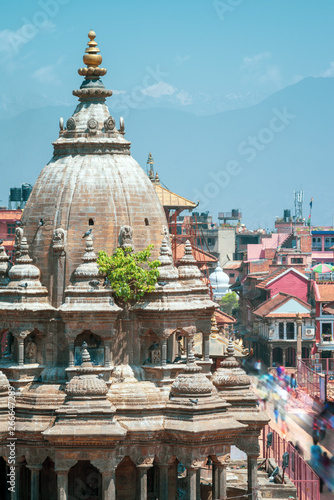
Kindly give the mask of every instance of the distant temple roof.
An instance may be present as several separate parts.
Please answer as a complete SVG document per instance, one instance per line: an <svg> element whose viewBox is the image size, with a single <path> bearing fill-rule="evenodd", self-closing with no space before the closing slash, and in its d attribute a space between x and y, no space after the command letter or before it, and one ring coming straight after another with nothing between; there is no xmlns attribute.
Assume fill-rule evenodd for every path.
<svg viewBox="0 0 334 500"><path fill-rule="evenodd" d="M186 209L190 210L196 208L197 204L181 196L174 193L161 185L161 184L154 181L154 187L158 197L161 203L165 208L172 209Z"/></svg>

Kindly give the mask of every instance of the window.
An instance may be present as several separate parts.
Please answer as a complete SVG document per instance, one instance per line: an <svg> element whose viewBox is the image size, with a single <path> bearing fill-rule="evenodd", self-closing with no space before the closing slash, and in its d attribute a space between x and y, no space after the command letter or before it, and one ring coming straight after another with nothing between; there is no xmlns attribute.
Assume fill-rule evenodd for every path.
<svg viewBox="0 0 334 500"><path fill-rule="evenodd" d="M279 339L282 340L284 339L284 324L285 323L281 322L279 324Z"/></svg>
<svg viewBox="0 0 334 500"><path fill-rule="evenodd" d="M282 257L281 260L282 264L285 264L286 262L286 257Z"/></svg>
<svg viewBox="0 0 334 500"><path fill-rule="evenodd" d="M14 235L15 233L16 226L17 225L13 224L8 223L7 226L7 234L10 235Z"/></svg>
<svg viewBox="0 0 334 500"><path fill-rule="evenodd" d="M235 273L231 273L228 275L232 278L236 277L235 276Z"/></svg>
<svg viewBox="0 0 334 500"><path fill-rule="evenodd" d="M322 242L320 237L313 237L312 240L312 250L322 250Z"/></svg>
<svg viewBox="0 0 334 500"><path fill-rule="evenodd" d="M287 325L287 340L294 340L295 336L295 323L291 322L288 322Z"/></svg>
<svg viewBox="0 0 334 500"><path fill-rule="evenodd" d="M294 264L302 264L303 262L303 258L291 258L291 263Z"/></svg>
<svg viewBox="0 0 334 500"><path fill-rule="evenodd" d="M330 238L328 237L326 237L325 240L325 250L329 250L329 249L331 246Z"/></svg>
<svg viewBox="0 0 334 500"><path fill-rule="evenodd" d="M325 342L331 342L332 340L332 323L321 323L321 329L322 341Z"/></svg>
<svg viewBox="0 0 334 500"><path fill-rule="evenodd" d="M149 226L149 222L148 218L146 218L144 219L145 223L145 226Z"/></svg>
<svg viewBox="0 0 334 500"><path fill-rule="evenodd" d="M94 224L94 220L91 218L90 217L88 225L91 226L95 225Z"/></svg>

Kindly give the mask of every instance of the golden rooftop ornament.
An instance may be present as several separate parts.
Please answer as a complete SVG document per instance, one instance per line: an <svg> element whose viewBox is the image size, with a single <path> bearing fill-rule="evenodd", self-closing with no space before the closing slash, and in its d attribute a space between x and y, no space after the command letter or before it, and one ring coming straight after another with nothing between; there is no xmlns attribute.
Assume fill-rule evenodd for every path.
<svg viewBox="0 0 334 500"><path fill-rule="evenodd" d="M99 68L99 66L102 62L102 57L96 41L95 40L96 34L93 30L89 30L88 36L90 40L84 54L83 59L84 64L86 64L87 68L80 68L78 71L79 75L83 76L87 79L97 79L107 73L107 69L103 68Z"/></svg>

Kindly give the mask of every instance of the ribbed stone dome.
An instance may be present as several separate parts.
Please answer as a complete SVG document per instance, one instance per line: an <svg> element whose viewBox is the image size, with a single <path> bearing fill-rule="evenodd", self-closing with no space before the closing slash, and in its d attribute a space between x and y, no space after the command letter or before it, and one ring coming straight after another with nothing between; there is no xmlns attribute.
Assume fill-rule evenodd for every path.
<svg viewBox="0 0 334 500"><path fill-rule="evenodd" d="M138 163L130 155L130 142L124 139L124 124L121 119L119 131L104 100L113 92L106 90L99 77L103 73L102 68L96 68L98 76L87 76L79 90L72 92L78 97L80 102L73 114L67 121L65 130L62 122L59 137L54 143L54 156L41 172L26 205L22 219L30 249L30 255L41 271L41 281L50 289L52 282L55 289L52 294L52 302L59 304L63 298L63 291L68 285L74 271L81 263L82 251L81 237L90 227L93 231L95 251L103 250L112 253L119 244L120 233L122 226L131 226L133 230L133 242L135 250L143 249L150 243L155 244L154 257L158 257L163 231L163 226L167 225L164 211L156 194L152 183ZM64 251L59 253L60 244L55 239L55 230L63 229ZM56 287L55 282L63 283L62 287ZM62 280L61 273L65 273L65 281ZM51 278L58 273L57 280Z"/></svg>
<svg viewBox="0 0 334 500"><path fill-rule="evenodd" d="M89 374L85 375L74 376L66 387L65 391L68 396L94 396L98 395L102 396L108 393L108 388L105 382L95 374Z"/></svg>

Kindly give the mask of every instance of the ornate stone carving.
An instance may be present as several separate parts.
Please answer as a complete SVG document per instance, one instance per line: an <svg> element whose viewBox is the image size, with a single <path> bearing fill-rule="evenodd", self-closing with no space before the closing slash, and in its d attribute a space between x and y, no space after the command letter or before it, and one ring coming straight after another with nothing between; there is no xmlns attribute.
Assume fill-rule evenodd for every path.
<svg viewBox="0 0 334 500"><path fill-rule="evenodd" d="M100 395L102 396L108 393L108 388L105 382L95 374L89 374L85 375L81 375L73 377L68 385L66 386L65 391L68 396L89 396Z"/></svg>
<svg viewBox="0 0 334 500"><path fill-rule="evenodd" d="M28 340L25 347L25 358L26 358L25 362L28 364L32 364L37 363L37 351L38 351L36 343L31 339L28 339Z"/></svg>
<svg viewBox="0 0 334 500"><path fill-rule="evenodd" d="M90 118L87 123L87 126L90 131L96 131L97 127L98 127L98 123L94 118Z"/></svg>
<svg viewBox="0 0 334 500"><path fill-rule="evenodd" d="M227 466L230 462L231 458L230 454L224 454L226 455L218 456L214 457L214 461L217 460L217 462L223 466Z"/></svg>
<svg viewBox="0 0 334 500"><path fill-rule="evenodd" d="M137 467L151 467L153 466L154 458L155 457L138 457L136 463Z"/></svg>
<svg viewBox="0 0 334 500"><path fill-rule="evenodd" d="M113 117L111 116L110 116L105 120L104 125L106 131L110 132L115 130L115 121Z"/></svg>
<svg viewBox="0 0 334 500"><path fill-rule="evenodd" d="M133 248L133 230L131 226L126 225L121 227L120 234L120 244L121 248L125 249L126 248Z"/></svg>
<svg viewBox="0 0 334 500"><path fill-rule="evenodd" d="M15 230L15 238L14 247L17 253L18 251L19 253L21 244L24 234L24 232L22 227L17 227Z"/></svg>
<svg viewBox="0 0 334 500"><path fill-rule="evenodd" d="M70 117L67 121L66 126L67 130L72 131L76 129L76 123L74 118L72 117Z"/></svg>
<svg viewBox="0 0 334 500"><path fill-rule="evenodd" d="M62 252L64 251L65 247L65 232L62 228L58 228L54 230L53 234L52 245L53 251L57 253Z"/></svg>

